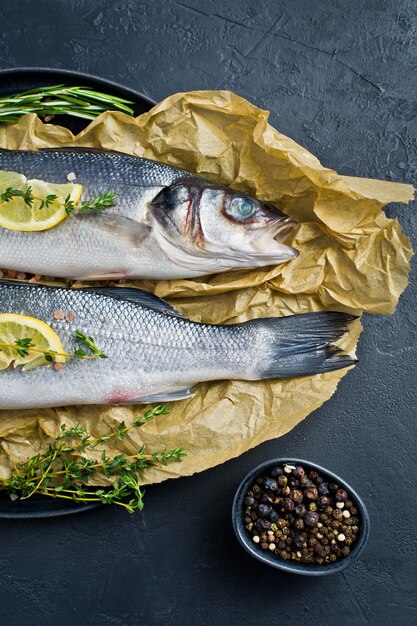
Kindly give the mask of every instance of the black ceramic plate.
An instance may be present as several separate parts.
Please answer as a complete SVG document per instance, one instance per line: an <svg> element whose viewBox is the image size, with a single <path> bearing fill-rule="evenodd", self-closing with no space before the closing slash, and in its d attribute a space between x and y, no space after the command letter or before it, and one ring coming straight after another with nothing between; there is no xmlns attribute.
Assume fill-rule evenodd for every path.
<svg viewBox="0 0 417 626"><path fill-rule="evenodd" d="M149 110L155 103L150 99L139 93L113 82L90 75L67 70L40 68L17 68L0 71L0 96L9 95L31 89L59 84L85 86L115 96L121 97L133 101L134 115L139 115ZM51 517L76 513L86 511L101 506L101 503L82 504L61 499L55 499L39 496L22 501L12 501L8 494L0 494L0 518L13 518L17 519ZM52 123L68 127L73 133L78 133L88 125L90 121L68 116L56 116Z"/></svg>
<svg viewBox="0 0 417 626"><path fill-rule="evenodd" d="M25 500L18 500L12 501L7 493L0 493L0 518L9 519L27 519L53 517L83 512L102 506L102 503L88 503L84 504L62 499L56 499L40 496L33 496Z"/></svg>

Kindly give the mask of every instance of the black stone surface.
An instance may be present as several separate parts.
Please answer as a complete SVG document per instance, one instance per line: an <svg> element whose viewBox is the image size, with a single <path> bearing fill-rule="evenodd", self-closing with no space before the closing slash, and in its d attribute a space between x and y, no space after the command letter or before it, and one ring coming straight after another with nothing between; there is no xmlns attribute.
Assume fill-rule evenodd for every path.
<svg viewBox="0 0 417 626"><path fill-rule="evenodd" d="M392 317L366 316L359 349L360 363L341 383L335 396L285 437L262 445L233 461L199 475L149 488L144 515L131 516L110 508L61 519L0 522L0 622L3 626L164 625L325 625L410 625L416 623L416 422L416 274ZM417 168L417 6L412 0L289 1L267 0L112 0L6 0L0 4L0 67L48 66L82 70L113 79L158 99L177 91L206 88L229 88L270 111L272 124L316 154L324 164L346 174L414 182ZM368 506L373 527L370 542L360 561L340 575L316 580L287 575L257 563L242 550L233 536L230 518L231 499L241 478L252 466L271 457L288 455L308 458L338 472L360 492ZM390 208L417 245L416 211L413 206Z"/></svg>

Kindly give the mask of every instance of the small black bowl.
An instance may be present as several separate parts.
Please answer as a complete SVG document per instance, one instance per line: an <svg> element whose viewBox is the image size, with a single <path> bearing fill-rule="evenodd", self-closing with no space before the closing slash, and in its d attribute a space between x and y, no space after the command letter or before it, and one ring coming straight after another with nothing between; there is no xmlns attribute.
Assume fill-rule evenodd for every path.
<svg viewBox="0 0 417 626"><path fill-rule="evenodd" d="M337 475L330 471L316 464L304 460L291 458L275 458L261 464L248 473L239 486L234 499L232 510L232 521L235 533L240 543L250 555L267 564L287 572L305 575L316 576L333 574L342 571L347 567L361 554L369 538L370 528L369 514L362 500L352 487ZM296 465L302 465L307 471L315 470L339 485L349 493L357 509L360 522L358 538L353 545L349 555L333 563L322 565L316 565L285 561L276 556L263 550L254 543L244 524L244 498L257 477L272 467L285 464Z"/></svg>

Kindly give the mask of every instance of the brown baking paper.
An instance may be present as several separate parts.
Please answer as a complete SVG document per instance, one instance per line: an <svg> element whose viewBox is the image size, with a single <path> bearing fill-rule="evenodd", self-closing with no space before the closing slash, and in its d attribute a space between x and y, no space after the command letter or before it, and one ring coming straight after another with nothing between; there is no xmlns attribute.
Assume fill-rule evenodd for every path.
<svg viewBox="0 0 417 626"><path fill-rule="evenodd" d="M236 271L190 280L164 281L137 281L131 284L153 291L195 320L214 323L243 321L252 318L293 314L322 310L391 314L406 285L412 249L396 220L387 219L381 207L391 202L408 203L414 195L410 185L341 176L320 164L316 157L268 124L268 112L259 109L235 94L224 91L203 91L172 95L136 120L122 113L106 112L75 137L68 129L42 123L35 115L27 115L15 126L0 126L0 147L30 149L71 145L113 149L161 161L196 172L208 178L249 193L289 214L300 224L289 242L300 251L299 257L283 265L248 271ZM235 381L205 383L197 386L195 398L171 404L171 414L159 417L139 430L132 430L123 442L113 441L107 445L108 454L134 453L144 444L154 450L184 446L188 456L180 463L150 470L145 477L148 483L201 471L237 456L262 442L285 434L334 393L339 381L349 371L340 371L290 380L253 382ZM59 432L61 424L74 425L81 422L93 436L101 436L124 420L128 425L143 408L137 405L130 407L96 406L0 413L0 476L7 477L14 463L24 461L40 450ZM361 327L358 320L340 343L348 352L354 353ZM107 479L97 476L97 484L106 484Z"/></svg>

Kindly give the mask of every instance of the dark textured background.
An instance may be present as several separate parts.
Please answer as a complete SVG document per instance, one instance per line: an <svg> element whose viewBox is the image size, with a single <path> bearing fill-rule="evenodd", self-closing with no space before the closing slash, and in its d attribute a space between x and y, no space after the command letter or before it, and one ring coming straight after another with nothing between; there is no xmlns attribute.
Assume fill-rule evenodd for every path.
<svg viewBox="0 0 417 626"><path fill-rule="evenodd" d="M26 522L0 521L0 626L169 625L325 625L411 625L417 622L416 597L416 455L416 274L392 318L367 316L359 350L360 364L342 381L335 396L287 436L265 444L235 460L194 477L149 488L144 513L133 516L108 508L65 519ZM158 100L176 91L206 88L229 88L271 112L271 123L316 154L324 164L346 174L414 182L417 168L417 5L413 0L288 1L270 0L118 0L3 0L0 6L0 64L2 68L37 65L81 70L117 80ZM370 542L360 561L339 576L311 579L283 574L256 562L243 552L233 536L230 521L231 498L243 474L260 461L279 455L298 455L323 464L344 476L363 496L369 508L373 527ZM390 207L389 214L397 216L416 244L417 227L414 207Z"/></svg>

